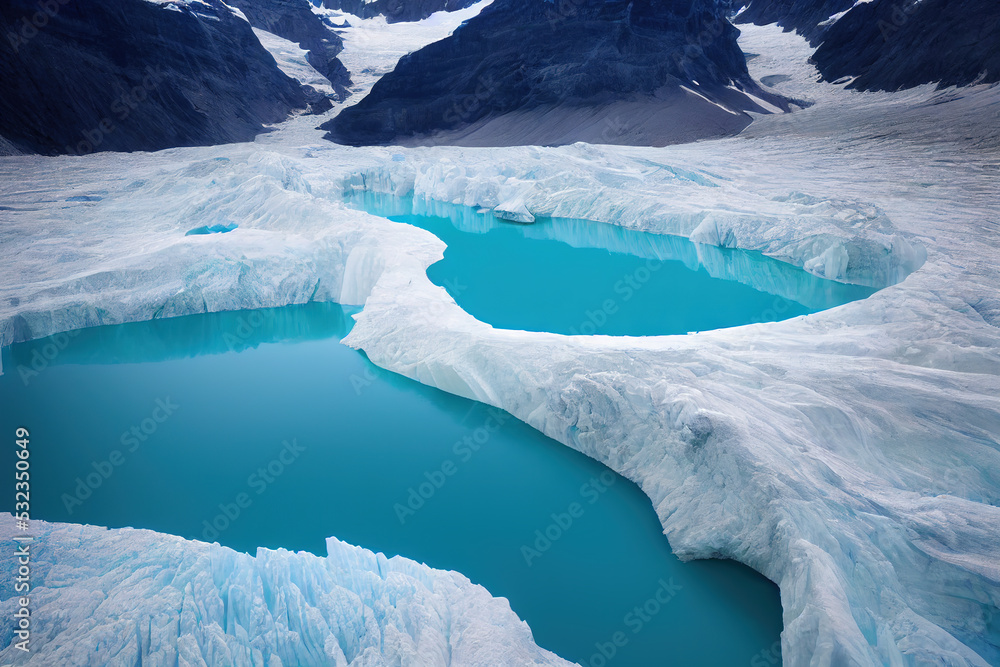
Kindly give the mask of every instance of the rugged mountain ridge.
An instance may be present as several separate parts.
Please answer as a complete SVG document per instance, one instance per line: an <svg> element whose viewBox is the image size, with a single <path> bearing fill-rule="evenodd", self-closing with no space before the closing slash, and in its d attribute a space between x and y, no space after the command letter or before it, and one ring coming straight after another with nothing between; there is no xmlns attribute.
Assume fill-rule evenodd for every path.
<svg viewBox="0 0 1000 667"><path fill-rule="evenodd" d="M322 126L332 141L355 145L390 143L447 143L470 145L559 144L578 142L662 145L739 132L752 120L745 110L765 112L765 108L742 92L746 91L785 111L788 101L760 89L749 76L742 52L736 42L738 31L727 21L720 5L702 0L572 0L559 4L537 0L497 0L450 36L402 59L395 70L381 79L365 99Z"/></svg>
<svg viewBox="0 0 1000 667"><path fill-rule="evenodd" d="M218 0L163 4L137 0L57 0L44 7L29 0L8 0L0 5L0 34L7 36L0 47L0 134L19 149L46 154L147 150L250 140L268 124L284 120L292 111L307 106L300 84L280 71L271 55L260 45L250 25Z"/></svg>
<svg viewBox="0 0 1000 667"><path fill-rule="evenodd" d="M1000 4L992 0L873 0L866 2L851 0L752 0L734 20L737 24L748 23L763 25L774 23L803 35L816 49L812 60L827 81L851 78L849 87L865 90L895 90L933 83L942 86L1000 82Z"/></svg>
<svg viewBox="0 0 1000 667"><path fill-rule="evenodd" d="M388 23L417 21L428 17L432 14L439 11L456 11L470 6L479 0L322 0L324 8L339 10L349 13L364 19L373 18L377 16L384 16Z"/></svg>
<svg viewBox="0 0 1000 667"><path fill-rule="evenodd" d="M807 38L812 46L816 46L821 40L826 26L820 25L836 14L847 11L853 7L857 0L751 0L747 5L734 19L734 23L741 24L767 25L775 23L787 31L793 30Z"/></svg>
<svg viewBox="0 0 1000 667"><path fill-rule="evenodd" d="M931 83L944 87L1000 82L1000 4L994 0L923 0L907 2L874 0L869 3L860 3L827 29L812 59L826 80L835 80L845 77L855 77L849 87L865 90L896 90Z"/></svg>

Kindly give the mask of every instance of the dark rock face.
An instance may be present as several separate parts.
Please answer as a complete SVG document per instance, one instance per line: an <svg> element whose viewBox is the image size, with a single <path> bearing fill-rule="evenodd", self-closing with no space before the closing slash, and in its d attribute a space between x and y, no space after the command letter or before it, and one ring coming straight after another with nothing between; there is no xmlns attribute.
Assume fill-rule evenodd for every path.
<svg viewBox="0 0 1000 667"><path fill-rule="evenodd" d="M309 52L307 59L312 66L329 80L342 100L348 96L347 87L351 85L349 73L337 57L343 49L343 40L313 12L308 0L231 0L228 4L241 10L253 26L296 43Z"/></svg>
<svg viewBox="0 0 1000 667"><path fill-rule="evenodd" d="M449 143L472 145L556 144L577 141L657 145L736 133L751 121L742 110L764 111L731 84L787 110L786 101L761 91L748 75L744 57L736 42L738 33L715 3L695 0L561 0L560 4L538 0L497 0L450 36L402 59L395 70L381 79L365 99L322 126L333 141L354 145L397 143Z"/></svg>
<svg viewBox="0 0 1000 667"><path fill-rule="evenodd" d="M317 90L312 85L302 85L302 91L308 104L308 113L315 115L324 113L332 108L333 104L329 97L323 93Z"/></svg>
<svg viewBox="0 0 1000 667"><path fill-rule="evenodd" d="M857 0L752 0L733 22L737 24L767 25L776 23L787 31L793 30L807 38L814 47L819 42L826 27L818 25L835 14L849 10Z"/></svg>
<svg viewBox="0 0 1000 667"><path fill-rule="evenodd" d="M995 0L875 0L855 7L826 31L812 59L826 80L835 80L847 76L856 76L850 87L865 90L896 90L928 83L938 83L942 86L1000 82L1000 4Z"/></svg>
<svg viewBox="0 0 1000 667"><path fill-rule="evenodd" d="M416 21L426 18L437 11L455 11L475 4L479 0L375 0L368 2L364 0L323 0L323 6L327 8L341 10L365 19L381 15L390 23Z"/></svg>
<svg viewBox="0 0 1000 667"><path fill-rule="evenodd" d="M855 5L855 0L752 0L734 21L762 25L774 23L804 35L817 50L812 58L826 80L834 81L846 77L856 77L849 87L867 90L897 90L923 84L966 85L977 81L990 83L1000 80L1000 4L993 0L876 0ZM837 21L820 26L831 16L846 11Z"/></svg>
<svg viewBox="0 0 1000 667"><path fill-rule="evenodd" d="M307 106L299 84L279 70L270 54L261 46L249 25L216 0L185 6L170 6L138 0L50 0L48 14L34 0L3 0L0 7L0 134L23 150L48 154L146 150L250 140L264 129L262 124L283 121L292 110Z"/></svg>

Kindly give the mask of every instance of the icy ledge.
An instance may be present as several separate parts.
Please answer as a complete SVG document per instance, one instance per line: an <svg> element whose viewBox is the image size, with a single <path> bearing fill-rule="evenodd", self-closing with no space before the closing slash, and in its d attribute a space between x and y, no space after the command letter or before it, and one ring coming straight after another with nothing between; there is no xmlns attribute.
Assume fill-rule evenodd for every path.
<svg viewBox="0 0 1000 667"><path fill-rule="evenodd" d="M390 558L328 538L326 558L302 552L260 549L255 557L223 547L143 530L102 528L34 521L31 528L32 578L31 607L33 620L30 657L12 647L7 638L0 653L0 663L53 666L212 665L322 666L435 665L571 665L534 644L528 625L516 617L505 599L496 598L458 573L436 570L401 557ZM16 608L12 579L17 569L13 545L0 556L3 598L0 613L9 620ZM0 537L7 547L15 531L13 516L0 513Z"/></svg>
<svg viewBox="0 0 1000 667"><path fill-rule="evenodd" d="M640 160L622 151L576 143L564 150L563 161L552 160L552 150L528 146L499 149L413 149L413 160L390 162L367 168L349 179L348 186L382 193L416 196L473 207L492 208L498 217L519 222L533 222L536 217L561 217L606 222L633 229L682 236L705 245L758 251L827 279L881 288L899 282L926 262L926 247L912 236L899 231L881 208L855 200L815 196L795 191L769 197L754 195L706 171L678 169L673 158L666 164L647 157L652 151L632 149L644 156Z"/></svg>

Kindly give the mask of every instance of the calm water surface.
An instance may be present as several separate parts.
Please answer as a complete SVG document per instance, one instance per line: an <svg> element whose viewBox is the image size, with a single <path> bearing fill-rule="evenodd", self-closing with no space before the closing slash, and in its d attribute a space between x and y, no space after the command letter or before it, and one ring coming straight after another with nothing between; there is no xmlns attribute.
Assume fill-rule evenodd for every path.
<svg viewBox="0 0 1000 667"><path fill-rule="evenodd" d="M681 562L672 555L650 503L638 488L598 463L546 437L506 414L378 369L364 355L338 343L353 322L341 306L316 303L271 310L210 314L91 329L14 346L2 351L0 432L12 434L17 425L31 429L32 516L43 520L145 528L223 544L252 554L260 545L323 553L327 535L391 555L401 554L438 568L458 570L509 601L515 612L529 623L538 644L581 664L645 667L656 665L745 665L776 642L782 626L777 586L733 562ZM5 510L13 510L13 481L4 475L0 488ZM602 657L616 637L622 644L609 661ZM13 470L13 447L6 456Z"/></svg>
<svg viewBox="0 0 1000 667"><path fill-rule="evenodd" d="M419 198L357 192L347 198L348 205L429 230L448 245L443 259L427 269L429 279L446 289L462 308L478 319L499 328L572 334L645 335L681 334L791 318L823 310L872 295L875 289L822 279L803 270L755 252L697 244L682 237L629 230L616 225L574 219L544 218L527 225L496 220L491 212Z"/></svg>

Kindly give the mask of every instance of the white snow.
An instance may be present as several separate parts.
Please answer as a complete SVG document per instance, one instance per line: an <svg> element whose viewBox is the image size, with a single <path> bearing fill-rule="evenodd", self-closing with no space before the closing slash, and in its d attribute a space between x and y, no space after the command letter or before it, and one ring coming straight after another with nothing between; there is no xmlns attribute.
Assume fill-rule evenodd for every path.
<svg viewBox="0 0 1000 667"><path fill-rule="evenodd" d="M401 57L448 36L465 21L475 16L493 1L482 0L467 8L452 12L440 11L420 21L388 23L384 16L362 19L349 13L313 6L313 11L334 25L343 25L345 21L350 27L336 30L344 41L344 50L338 57L351 74L353 84L351 91L355 93L350 102L355 102L361 99L381 76L393 70Z"/></svg>
<svg viewBox="0 0 1000 667"><path fill-rule="evenodd" d="M746 563L780 584L784 611L783 654L786 665L983 665L1000 663L1000 322L1000 199L1000 86L938 91L928 86L901 93L860 93L818 82L803 39L773 28L741 27L753 75L789 74L775 89L816 103L796 113L760 116L737 138L661 148L577 145L554 148L344 148L324 142L298 120L250 144L133 154L53 158L18 156L0 158L0 285L0 343L93 325L199 312L343 298L366 306L347 342L363 349L378 365L508 410L550 436L609 465L637 483L652 500L673 548L684 558L727 557ZM487 209L520 198L532 214L592 219L762 252L832 278L887 287L872 297L807 317L686 336L637 338L573 337L493 329L465 314L423 271L442 256L443 244L427 232L346 209L338 200L346 186L420 195ZM226 220L240 225L230 234L184 237L185 230ZM83 580L64 592L89 601L95 594ZM261 644L275 651L281 637L268 634ZM102 197L101 201L67 202L80 193ZM190 573L210 570L203 560Z"/></svg>
<svg viewBox="0 0 1000 667"><path fill-rule="evenodd" d="M196 16L213 21L221 20L213 14L206 14L197 10L201 7L206 8L214 11L215 7L204 0L143 0L148 3L162 6L165 10L182 12L186 9ZM222 2L226 9L241 19L247 20L243 12Z"/></svg>
<svg viewBox="0 0 1000 667"><path fill-rule="evenodd" d="M223 2L223 3L227 8L230 11L239 18L249 23L249 20L241 9L230 5Z"/></svg>
<svg viewBox="0 0 1000 667"><path fill-rule="evenodd" d="M254 28L254 32L261 44L274 58L280 70L302 84L308 85L325 94L330 94L334 92L329 80L325 77L310 64L307 59L308 52L295 43L263 30Z"/></svg>
<svg viewBox="0 0 1000 667"><path fill-rule="evenodd" d="M727 87L749 97L754 102L770 113L777 114L785 113L782 109L752 94L734 86L731 85Z"/></svg>
<svg viewBox="0 0 1000 667"><path fill-rule="evenodd" d="M201 5L205 7L211 7L211 5L203 0L144 0L151 4L166 5L168 9L176 10L183 6L189 7L192 5Z"/></svg>
<svg viewBox="0 0 1000 667"><path fill-rule="evenodd" d="M693 90L687 86L681 85L680 88L685 91L710 103L728 113L737 116L741 115L740 112L734 111L723 105L713 101L704 95Z"/></svg>
<svg viewBox="0 0 1000 667"><path fill-rule="evenodd" d="M0 663L43 666L174 665L267 666L272 667L410 665L570 665L535 645L527 625L516 617L504 598L496 598L461 575L433 569L402 557L389 558L329 537L326 558L298 551L259 549L254 557L223 547L142 530L103 528L33 521L30 532L38 538L30 544L32 574L30 655L9 645L0 650ZM16 533L13 515L0 513L0 536L7 545ZM0 609L10 619L18 606L10 585L5 584ZM13 546L0 555L5 578L18 569Z"/></svg>
<svg viewBox="0 0 1000 667"><path fill-rule="evenodd" d="M818 23L817 25L823 27L827 27L831 26L850 11L849 9L831 15L831 16L824 20ZM856 5L861 3L856 3Z"/></svg>

